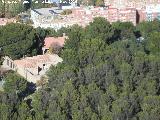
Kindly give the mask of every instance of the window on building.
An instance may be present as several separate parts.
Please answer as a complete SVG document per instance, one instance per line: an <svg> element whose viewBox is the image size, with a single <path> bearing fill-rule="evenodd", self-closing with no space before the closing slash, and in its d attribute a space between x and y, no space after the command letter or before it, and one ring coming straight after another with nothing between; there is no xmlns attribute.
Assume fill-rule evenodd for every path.
<svg viewBox="0 0 160 120"><path fill-rule="evenodd" d="M45 68L45 64L43 64L43 71Z"/></svg>
<svg viewBox="0 0 160 120"><path fill-rule="evenodd" d="M39 74L42 70L42 68L40 67L38 67L38 76Z"/></svg>
<svg viewBox="0 0 160 120"><path fill-rule="evenodd" d="M12 67L14 70L15 66L14 63Z"/></svg>
<svg viewBox="0 0 160 120"><path fill-rule="evenodd" d="M12 68L12 61L10 64L10 68Z"/></svg>

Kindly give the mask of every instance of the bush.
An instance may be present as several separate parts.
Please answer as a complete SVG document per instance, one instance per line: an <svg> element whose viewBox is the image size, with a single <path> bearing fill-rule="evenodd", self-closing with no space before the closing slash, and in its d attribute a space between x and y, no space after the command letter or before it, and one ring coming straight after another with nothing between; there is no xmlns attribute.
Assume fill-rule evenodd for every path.
<svg viewBox="0 0 160 120"><path fill-rule="evenodd" d="M68 10L64 10L61 14L62 15L67 15L72 14L72 10L66 9Z"/></svg>

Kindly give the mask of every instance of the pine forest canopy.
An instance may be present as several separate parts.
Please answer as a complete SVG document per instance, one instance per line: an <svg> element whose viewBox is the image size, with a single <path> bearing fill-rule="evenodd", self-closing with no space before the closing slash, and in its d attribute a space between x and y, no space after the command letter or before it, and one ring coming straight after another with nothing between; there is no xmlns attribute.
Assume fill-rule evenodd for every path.
<svg viewBox="0 0 160 120"><path fill-rule="evenodd" d="M18 24L13 23L9 24L8 24L5 26L0 27L0 47L2 52L3 50L3 54L8 56L12 58L13 59L17 59L21 58L25 55L30 56L36 55L41 53L41 49L42 49L43 42L45 35L45 31L40 28L34 29L33 27L26 25L22 24Z"/></svg>
<svg viewBox="0 0 160 120"><path fill-rule="evenodd" d="M6 77L6 81L5 88L9 88L10 84L13 92L9 89L5 89L5 91L0 93L0 115L2 120L70 120L160 120L160 21L155 20L151 22L143 22L134 27L132 23L126 22L118 22L111 24L103 18L95 18L94 21L85 28L75 25L69 28L62 29L56 33L53 29L48 29L44 32L48 36L58 36L65 32L70 39L67 39L63 49L59 55L63 58L63 62L50 68L47 74L48 80L49 78L48 84L44 85L37 91L24 99L20 99L16 93L16 88L23 92L25 85L17 77L17 84L15 76L10 74L11 77ZM28 34L33 34L29 32Z"/></svg>

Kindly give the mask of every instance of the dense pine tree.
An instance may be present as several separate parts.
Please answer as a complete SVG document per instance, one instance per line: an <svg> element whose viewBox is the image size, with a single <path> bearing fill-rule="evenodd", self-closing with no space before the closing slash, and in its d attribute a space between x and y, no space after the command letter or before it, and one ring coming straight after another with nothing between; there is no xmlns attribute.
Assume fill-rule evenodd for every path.
<svg viewBox="0 0 160 120"><path fill-rule="evenodd" d="M26 120L30 119L37 120L160 120L160 97L159 99L160 92L160 50L159 33L160 27L155 26L154 23L159 24L159 21L147 22L141 23L135 27L129 22L124 23L118 22L111 24L106 21L102 18L96 18L94 22L90 23L86 28L82 28L76 25L66 30L69 38L67 39L64 47L60 54L63 59L63 62L50 68L47 74L49 80L47 84L33 94L27 97L14 107L14 104L20 99L15 96L9 96L8 90L6 90L1 94L0 105L2 119L8 119L8 116L12 116L12 120ZM55 31L47 30L45 35L52 36L62 35L60 31L56 33ZM145 38L140 42L137 37L137 36ZM5 102L7 97L8 94L10 101ZM10 111L15 110L14 114ZM13 85L8 83L8 86ZM23 86L19 88L24 88Z"/></svg>

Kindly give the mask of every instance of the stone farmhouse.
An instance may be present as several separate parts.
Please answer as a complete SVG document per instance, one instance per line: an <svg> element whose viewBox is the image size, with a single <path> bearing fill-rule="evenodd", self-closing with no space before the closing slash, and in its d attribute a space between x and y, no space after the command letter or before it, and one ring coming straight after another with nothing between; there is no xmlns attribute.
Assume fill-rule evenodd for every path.
<svg viewBox="0 0 160 120"><path fill-rule="evenodd" d="M13 60L8 57L9 56L4 57L4 61L2 67L10 69L15 71L25 78L30 82L36 83L37 81L41 79L41 76L45 75L46 71L50 68L51 65L57 65L58 63L63 61L58 55L54 54L44 54L46 55L41 55L30 57L23 58L19 60Z"/></svg>
<svg viewBox="0 0 160 120"><path fill-rule="evenodd" d="M45 39L45 43L43 48L44 52L44 54L43 55L39 55L31 57L25 57L21 59L17 60L13 60L7 56L4 57L4 61L2 67L3 68L10 70L16 71L19 74L25 78L30 82L37 83L37 81L41 80L41 77L44 76L47 71L52 65L55 66L63 61L63 59L56 54L51 54L47 53L47 51L52 44L57 44L61 47L63 47L66 37L62 36L64 37L58 37L56 38L52 37L48 37Z"/></svg>

